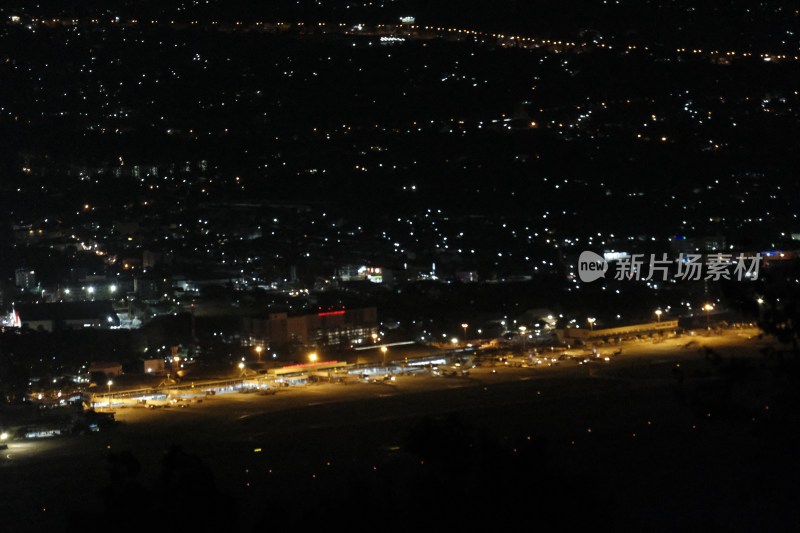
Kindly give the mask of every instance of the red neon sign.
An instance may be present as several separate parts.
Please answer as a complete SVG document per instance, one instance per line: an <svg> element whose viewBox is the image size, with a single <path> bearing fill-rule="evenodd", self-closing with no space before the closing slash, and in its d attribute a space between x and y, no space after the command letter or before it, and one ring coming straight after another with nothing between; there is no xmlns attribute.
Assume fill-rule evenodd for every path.
<svg viewBox="0 0 800 533"><path fill-rule="evenodd" d="M319 318L320 317L337 315L341 315L345 314L346 310L337 310L339 311L334 311L322 312L318 313Z"/></svg>

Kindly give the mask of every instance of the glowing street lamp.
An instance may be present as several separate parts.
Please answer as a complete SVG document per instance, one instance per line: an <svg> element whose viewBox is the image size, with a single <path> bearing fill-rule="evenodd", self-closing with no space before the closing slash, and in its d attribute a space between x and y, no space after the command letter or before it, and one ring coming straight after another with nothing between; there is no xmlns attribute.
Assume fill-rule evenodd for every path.
<svg viewBox="0 0 800 533"><path fill-rule="evenodd" d="M256 346L255 350L257 354L258 359L259 363L261 360L261 354L263 350L263 347L261 346Z"/></svg>
<svg viewBox="0 0 800 533"><path fill-rule="evenodd" d="M713 309L713 305L709 303L706 303L703 307L703 308L706 312L706 317L707 329L710 329L709 320L709 314L712 309Z"/></svg>
<svg viewBox="0 0 800 533"><path fill-rule="evenodd" d="M655 313L657 317L657 321L660 322L660 319L663 312L659 309L658 308L655 312Z"/></svg>
<svg viewBox="0 0 800 533"><path fill-rule="evenodd" d="M109 396L108 399L108 406L110 409L111 405L111 395L110 397L111 391L111 387L113 383L112 379L107 381L108 391Z"/></svg>
<svg viewBox="0 0 800 533"><path fill-rule="evenodd" d="M318 357L317 353L315 352L313 352L308 355L308 358L311 363L315 363L317 361Z"/></svg>
<svg viewBox="0 0 800 533"><path fill-rule="evenodd" d="M388 349L386 346L382 346L381 349L382 354L383 366L387 365L386 364L386 356Z"/></svg>
<svg viewBox="0 0 800 533"><path fill-rule="evenodd" d="M461 326L464 330L464 338L466 344L467 338L467 332L468 324L466 323L462 323Z"/></svg>
<svg viewBox="0 0 800 533"><path fill-rule="evenodd" d="M526 343L527 337L526 330L527 332L527 327L523 325L524 326L519 326L519 330L521 335L522 335L523 341L523 351L526 351Z"/></svg>
<svg viewBox="0 0 800 533"><path fill-rule="evenodd" d="M590 330L593 331L593 324L595 323L596 319L597 318L591 318L591 317L587 319L587 320L590 326Z"/></svg>

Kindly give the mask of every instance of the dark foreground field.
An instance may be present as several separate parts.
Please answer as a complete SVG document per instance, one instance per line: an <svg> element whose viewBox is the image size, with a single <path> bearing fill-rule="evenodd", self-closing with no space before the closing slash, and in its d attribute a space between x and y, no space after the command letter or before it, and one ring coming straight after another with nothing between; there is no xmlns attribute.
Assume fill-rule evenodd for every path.
<svg viewBox="0 0 800 533"><path fill-rule="evenodd" d="M395 530L433 526L506 528L520 517L526 528L609 528L619 530L795 531L800 524L798 473L798 364L791 354L764 356L763 344L733 334L700 342L715 349L713 358L680 340L654 345L636 345L608 363L540 369L478 368L467 378L401 377L395 384L318 385L269 396L233 394L184 409L118 411L119 427L107 432L11 445L0 465L0 531L163 531L186 525L189 531L263 531L275 528L340 524L352 529Z"/></svg>

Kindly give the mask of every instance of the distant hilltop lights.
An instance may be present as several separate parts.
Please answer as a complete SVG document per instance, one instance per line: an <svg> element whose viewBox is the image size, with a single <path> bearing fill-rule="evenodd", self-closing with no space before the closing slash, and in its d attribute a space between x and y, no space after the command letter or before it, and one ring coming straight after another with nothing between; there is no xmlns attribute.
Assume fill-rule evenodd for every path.
<svg viewBox="0 0 800 533"><path fill-rule="evenodd" d="M33 31L40 25L48 27L67 26L77 26L83 23L95 25L106 23L113 25L131 26L139 24L166 25L181 28L189 26L201 26L205 25L241 29L246 30L254 27L266 30L288 30L294 27L306 30L315 26L323 31L365 32L363 33L390 31L396 28L418 32L424 32L444 34L460 34L483 38L491 38L500 41L505 45L522 46L595 47L609 50L616 49L628 53L637 50L649 51L650 47L631 44L612 45L595 41L582 43L552 39L540 39L528 36L493 33L469 29L434 26L421 26L416 24L416 18L412 16L403 16L399 18L399 24L379 24L371 26L363 23L354 24L327 22L308 23L302 22L273 22L255 21L247 23L239 21L222 24L218 21L193 21L157 20L141 21L137 19L121 20L118 16L107 19L93 18L89 19L65 18L42 19L35 17L24 20L18 15L12 15L7 20L13 24L26 24L28 28ZM759 58L766 62L774 62L784 60L799 61L800 56L783 54L714 50L683 47L674 49L677 54L691 54L712 56L713 60L726 65L728 60L736 58ZM384 43L396 42L383 39Z"/></svg>

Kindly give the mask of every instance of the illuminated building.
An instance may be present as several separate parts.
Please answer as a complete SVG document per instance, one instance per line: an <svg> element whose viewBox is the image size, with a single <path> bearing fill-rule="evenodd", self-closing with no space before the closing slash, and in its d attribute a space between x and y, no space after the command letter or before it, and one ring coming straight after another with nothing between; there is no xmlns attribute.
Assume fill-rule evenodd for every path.
<svg viewBox="0 0 800 533"><path fill-rule="evenodd" d="M36 304L23 304L16 307L20 323L23 328L27 327L34 330L53 331L67 329L80 329L84 328L107 329L119 327L120 321L110 301L97 301L95 302L67 302Z"/></svg>
<svg viewBox="0 0 800 533"><path fill-rule="evenodd" d="M347 265L339 269L337 273L338 277L343 281L369 281L375 283L384 283L388 273L379 267L372 267L351 265Z"/></svg>
<svg viewBox="0 0 800 533"><path fill-rule="evenodd" d="M724 236L720 235L712 236L688 237L681 235L676 237L670 242L673 253L707 253L725 249L726 245L726 240Z"/></svg>
<svg viewBox="0 0 800 533"><path fill-rule="evenodd" d="M17 268L15 272L15 280L16 286L26 290L30 290L35 288L37 284L35 271L29 269L23 268Z"/></svg>
<svg viewBox="0 0 800 533"><path fill-rule="evenodd" d="M363 342L377 332L377 311L375 307L347 309L320 310L316 313L291 316L284 312L270 313L266 318L245 318L243 322L243 338L249 338L255 344L262 342L277 346L293 344L327 346L343 346Z"/></svg>

